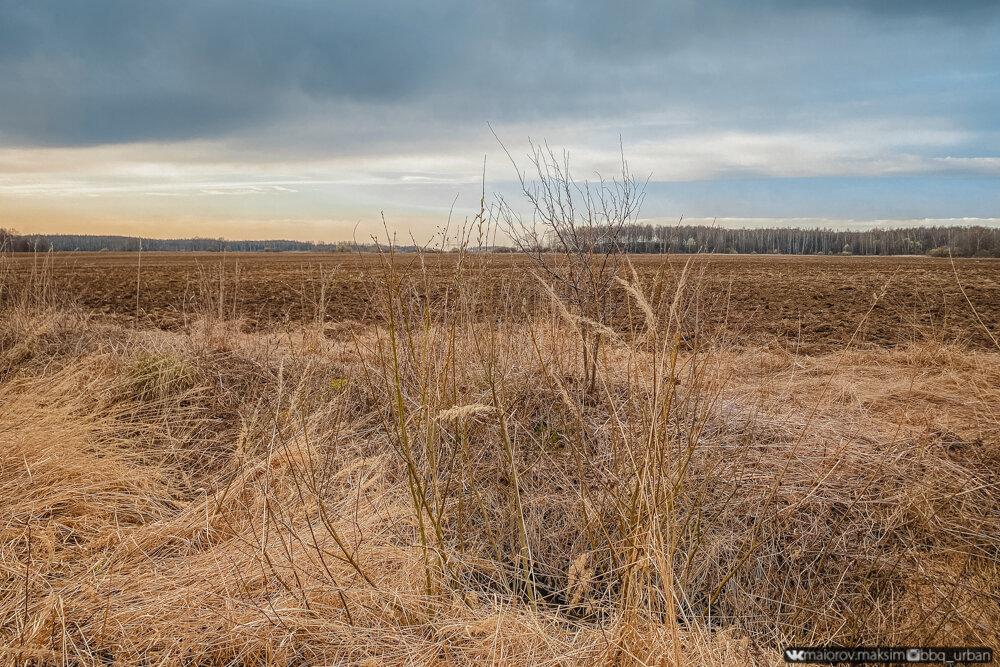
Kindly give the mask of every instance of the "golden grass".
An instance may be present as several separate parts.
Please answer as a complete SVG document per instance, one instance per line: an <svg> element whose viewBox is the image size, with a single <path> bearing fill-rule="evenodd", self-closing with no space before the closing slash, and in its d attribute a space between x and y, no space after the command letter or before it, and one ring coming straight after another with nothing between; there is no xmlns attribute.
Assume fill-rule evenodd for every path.
<svg viewBox="0 0 1000 667"><path fill-rule="evenodd" d="M493 317L482 317L476 281L489 279L488 259L471 257L457 267L448 303L429 303L419 281L400 278L389 259L371 281L385 316L383 326L313 324L244 334L221 302L179 332L143 331L98 323L32 289L5 304L0 327L0 645L4 660L37 664L550 664L777 665L786 643L997 645L1000 595L1000 355L927 341L892 350L856 349L814 357L681 338L677 321L691 302L682 286L655 305L630 283L619 286L637 313L632 331L605 332L597 392L587 392L581 377L578 325L555 300L525 319L517 292L492 301ZM477 280L463 274L476 261Z"/></svg>

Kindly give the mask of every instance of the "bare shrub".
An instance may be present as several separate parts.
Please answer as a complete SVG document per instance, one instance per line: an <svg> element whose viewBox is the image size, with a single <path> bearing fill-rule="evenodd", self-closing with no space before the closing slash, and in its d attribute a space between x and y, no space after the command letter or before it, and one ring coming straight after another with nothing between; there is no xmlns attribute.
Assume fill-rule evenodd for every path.
<svg viewBox="0 0 1000 667"><path fill-rule="evenodd" d="M568 151L559 156L547 145L531 145L529 170L523 170L508 152L524 197L529 204L530 218L526 218L502 196L498 196L498 213L500 224L520 251L530 256L547 281L553 282L573 312L580 333L584 383L589 394L597 385L598 353L608 318L608 299L622 265L622 234L626 226L637 221L644 195L644 184L631 173L622 151L619 175L609 180L598 175L594 182L577 180L572 176Z"/></svg>

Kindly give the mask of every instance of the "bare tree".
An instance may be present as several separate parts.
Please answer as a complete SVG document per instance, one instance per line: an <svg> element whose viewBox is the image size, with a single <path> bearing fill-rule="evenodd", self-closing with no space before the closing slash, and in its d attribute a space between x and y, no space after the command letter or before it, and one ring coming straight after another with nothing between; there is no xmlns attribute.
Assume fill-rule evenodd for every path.
<svg viewBox="0 0 1000 667"><path fill-rule="evenodd" d="M518 249L528 255L549 280L546 284L561 295L575 313L570 312L579 323L585 388L589 393L596 387L598 355L603 331L607 331L609 293L621 268L623 257L622 234L627 227L636 224L645 192L646 181L639 181L631 174L622 150L619 175L609 180L597 173L595 181L576 181L571 173L568 153L564 150L560 158L547 144L530 144L529 169L523 170L500 141L515 170L523 194L530 206L530 218L520 213L502 197L498 196L500 223Z"/></svg>

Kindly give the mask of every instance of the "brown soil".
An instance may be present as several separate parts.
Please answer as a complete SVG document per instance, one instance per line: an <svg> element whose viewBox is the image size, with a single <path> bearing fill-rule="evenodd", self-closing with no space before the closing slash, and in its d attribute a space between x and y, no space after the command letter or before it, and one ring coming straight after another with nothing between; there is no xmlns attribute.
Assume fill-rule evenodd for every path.
<svg viewBox="0 0 1000 667"><path fill-rule="evenodd" d="M644 282L662 281L667 294L687 260L692 259L689 281L699 296L688 305L686 317L694 331L726 332L731 342L770 343L811 353L843 348L853 338L856 345L890 346L928 338L983 347L994 346L986 327L1000 339L1000 259L940 259L919 257L647 256L631 258ZM15 255L11 269L27 278L47 260L51 292L68 297L84 309L112 319L167 329L177 329L206 307L217 308L221 289L224 313L242 318L248 330L265 329L314 318L321 299L320 282L326 282L326 321L378 320L374 286L383 260L376 255L275 253L269 254L143 253L140 264L136 253L61 253L45 258ZM483 261L491 278L483 283L508 296L535 295L529 260L523 256L473 256L470 268ZM452 254L425 257L428 284L434 298L446 295L456 259ZM416 277L421 267L418 256L399 254L394 260L404 276ZM628 316L627 297L617 290L615 307L621 319Z"/></svg>

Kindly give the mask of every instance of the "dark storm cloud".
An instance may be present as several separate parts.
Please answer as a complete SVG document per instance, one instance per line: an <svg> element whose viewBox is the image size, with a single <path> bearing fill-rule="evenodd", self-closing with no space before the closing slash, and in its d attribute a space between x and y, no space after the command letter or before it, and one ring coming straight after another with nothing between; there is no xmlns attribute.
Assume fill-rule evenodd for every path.
<svg viewBox="0 0 1000 667"><path fill-rule="evenodd" d="M466 11L461 3L405 4L395 7L386 2L344 3L260 3L226 2L157 3L104 1L83 3L3 3L0 7L0 93L5 101L0 113L0 133L31 142L72 144L207 136L273 116L291 96L328 97L375 103L391 102L419 92L462 60L462 39L469 41ZM456 34L443 33L445 25Z"/></svg>
<svg viewBox="0 0 1000 667"><path fill-rule="evenodd" d="M417 116L432 114L459 132L463 123L611 116L636 108L655 109L676 103L707 121L776 122L778 116L813 115L822 101L855 100L878 107L888 96L927 93L927 104L952 91L952 83L907 87L907 81L945 71L995 67L996 46L955 36L968 49L957 54L947 44L935 46L926 20L974 31L996 19L995 2L908 0L849 0L834 11L826 2L778 0L763 4L635 1L597 3L556 0L483 3L446 0L323 2L174 1L0 2L0 145L73 145L221 137L305 121L312 105L351 104L351 116L329 118L345 135L400 132ZM395 129L365 126L377 109L393 109ZM906 27L910 19L921 20L915 29Z"/></svg>

